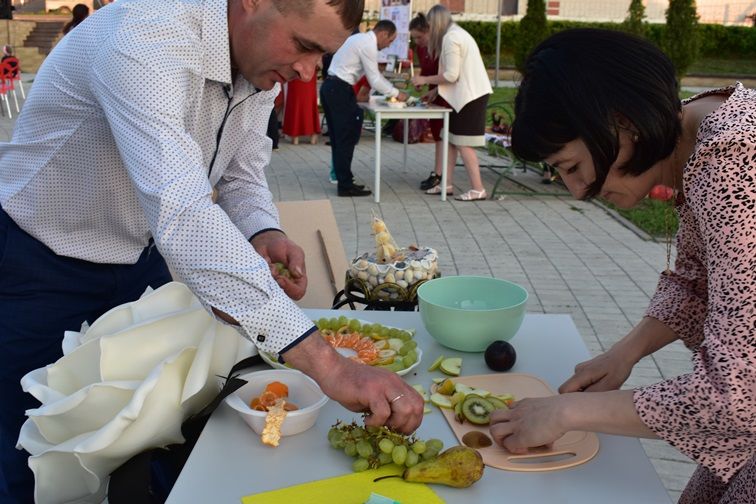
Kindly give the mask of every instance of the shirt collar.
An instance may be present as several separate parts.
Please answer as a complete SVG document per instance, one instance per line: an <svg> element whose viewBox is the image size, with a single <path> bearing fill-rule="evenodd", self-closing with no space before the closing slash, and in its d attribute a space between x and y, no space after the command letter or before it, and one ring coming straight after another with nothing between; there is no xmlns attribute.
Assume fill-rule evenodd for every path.
<svg viewBox="0 0 756 504"><path fill-rule="evenodd" d="M230 51L228 25L228 0L205 0L202 5L202 40L203 62L203 76L207 79L216 81L226 84L232 84Z"/></svg>

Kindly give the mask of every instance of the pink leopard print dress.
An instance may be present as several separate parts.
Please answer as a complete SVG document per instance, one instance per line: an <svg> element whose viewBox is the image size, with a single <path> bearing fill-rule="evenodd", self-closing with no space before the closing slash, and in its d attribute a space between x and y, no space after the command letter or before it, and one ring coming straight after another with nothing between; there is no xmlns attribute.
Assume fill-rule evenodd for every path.
<svg viewBox="0 0 756 504"><path fill-rule="evenodd" d="M677 238L677 259L674 273L662 276L646 314L663 322L674 330L693 353L694 372L634 391L635 407L643 422L656 433L700 464L679 502L690 503L756 503L756 91L745 88L739 83L730 88L707 92L730 95L728 99L701 123L694 152L684 169L684 201L678 204L680 226Z"/></svg>

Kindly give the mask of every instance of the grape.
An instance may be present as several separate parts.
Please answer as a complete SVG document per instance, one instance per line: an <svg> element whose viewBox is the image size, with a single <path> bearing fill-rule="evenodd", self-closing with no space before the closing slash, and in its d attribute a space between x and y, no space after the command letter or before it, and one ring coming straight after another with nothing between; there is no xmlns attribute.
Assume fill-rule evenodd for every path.
<svg viewBox="0 0 756 504"><path fill-rule="evenodd" d="M366 459L372 455L374 451L369 441L363 439L357 442L356 447L357 452L359 456Z"/></svg>
<svg viewBox="0 0 756 504"><path fill-rule="evenodd" d="M356 444L352 441L347 441L344 446L344 450L345 454L351 457L354 457L357 453Z"/></svg>
<svg viewBox="0 0 756 504"><path fill-rule="evenodd" d="M335 330L344 326L348 324L349 323L349 319L345 316L340 316L337 320L337 326L335 329Z"/></svg>
<svg viewBox="0 0 756 504"><path fill-rule="evenodd" d="M380 465L385 465L393 462L392 458L391 453L380 452L378 455L378 460Z"/></svg>
<svg viewBox="0 0 756 504"><path fill-rule="evenodd" d="M411 467L415 465L419 462L419 455L413 451L410 450L407 454L405 462L405 466L407 467Z"/></svg>
<svg viewBox="0 0 756 504"><path fill-rule="evenodd" d="M381 452L388 454L391 454L393 450L395 445L393 441L388 438L384 438L379 441L379 442L378 446Z"/></svg>
<svg viewBox="0 0 756 504"><path fill-rule="evenodd" d="M325 318L321 318L316 321L316 325L319 331L320 330L321 330L328 327L329 321L329 320Z"/></svg>
<svg viewBox="0 0 756 504"><path fill-rule="evenodd" d="M358 458L353 462L352 467L353 471L356 472L361 472L367 470L369 467L369 462L367 459L363 458Z"/></svg>
<svg viewBox="0 0 756 504"><path fill-rule="evenodd" d="M419 455L425 452L427 448L426 443L421 440L418 440L412 444L411 449L413 452Z"/></svg>
<svg viewBox="0 0 756 504"><path fill-rule="evenodd" d="M347 456L358 458L353 463L353 471L361 471L371 468L376 468L392 462L400 466L412 467L419 462L435 458L443 448L443 442L438 439L421 440L413 436L407 436L393 431L385 427L364 427L353 421L349 424L344 424L338 421L329 430L327 435L329 443L335 448L342 449Z"/></svg>
<svg viewBox="0 0 756 504"><path fill-rule="evenodd" d="M434 438L433 438L426 441L426 445L428 449L432 449L438 453L438 452L442 451L443 447L444 446L442 441L438 439Z"/></svg>
<svg viewBox="0 0 756 504"><path fill-rule="evenodd" d="M404 368L408 368L414 364L416 360L416 356L413 356L408 354L403 357L402 358L402 363L404 367Z"/></svg>
<svg viewBox="0 0 756 504"><path fill-rule="evenodd" d="M405 463L407 456L407 450L406 446L402 445L397 445L399 446L395 446L392 452L392 459L394 463L401 466Z"/></svg>
<svg viewBox="0 0 756 504"><path fill-rule="evenodd" d="M356 332L361 330L361 324L358 319L353 319L349 321L348 326L349 330L353 332Z"/></svg>

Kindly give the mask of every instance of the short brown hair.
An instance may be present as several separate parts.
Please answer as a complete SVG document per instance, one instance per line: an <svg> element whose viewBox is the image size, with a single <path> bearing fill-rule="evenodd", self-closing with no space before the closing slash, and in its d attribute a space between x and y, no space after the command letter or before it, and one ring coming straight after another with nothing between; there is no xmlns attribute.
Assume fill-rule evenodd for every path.
<svg viewBox="0 0 756 504"><path fill-rule="evenodd" d="M335 8L341 19L343 26L350 32L361 23L364 10L364 0L327 0L326 4ZM280 12L284 14L295 11L304 16L312 14L314 7L314 0L273 0L276 7Z"/></svg>

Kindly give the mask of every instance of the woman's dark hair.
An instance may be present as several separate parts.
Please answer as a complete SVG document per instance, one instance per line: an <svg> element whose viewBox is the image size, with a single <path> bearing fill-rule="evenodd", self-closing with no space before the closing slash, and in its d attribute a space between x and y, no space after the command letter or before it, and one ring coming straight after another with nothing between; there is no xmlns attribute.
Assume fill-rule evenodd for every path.
<svg viewBox="0 0 756 504"><path fill-rule="evenodd" d="M84 4L76 4L72 10L72 20L63 27L63 33L66 34L87 18L89 14L89 7Z"/></svg>
<svg viewBox="0 0 756 504"><path fill-rule="evenodd" d="M668 157L676 146L681 130L679 89L672 63L658 48L648 41L622 32L592 29L575 29L557 33L539 44L527 58L522 80L515 101L515 118L512 130L512 149L515 155L528 161L541 161L571 141L581 139L585 142L594 162L596 177L584 196L589 199L599 193L610 167L618 157L620 121L624 118L637 136L633 157L620 169L630 175L639 175L659 161Z"/></svg>
<svg viewBox="0 0 756 504"><path fill-rule="evenodd" d="M416 30L425 32L430 30L430 26L424 14L419 13L409 22L409 31Z"/></svg>

